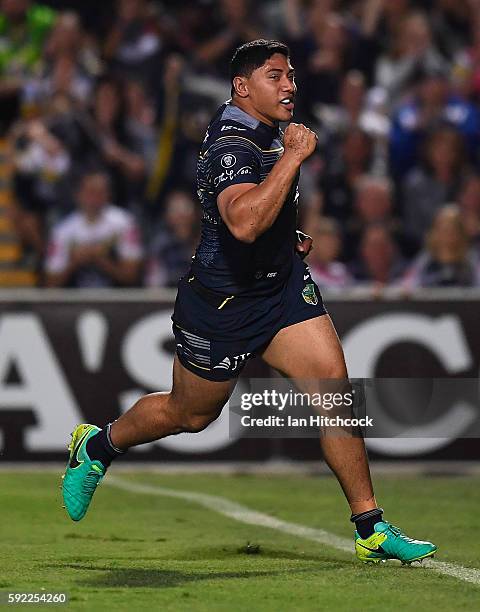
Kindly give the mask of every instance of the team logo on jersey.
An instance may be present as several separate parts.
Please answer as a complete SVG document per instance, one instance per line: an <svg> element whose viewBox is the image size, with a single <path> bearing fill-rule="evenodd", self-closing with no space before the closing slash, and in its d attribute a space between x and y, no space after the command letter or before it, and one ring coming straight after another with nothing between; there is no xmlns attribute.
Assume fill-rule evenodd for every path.
<svg viewBox="0 0 480 612"><path fill-rule="evenodd" d="M221 162L221 166L227 169L232 167L232 166L236 164L237 160L235 156L232 154L227 154L222 157Z"/></svg>
<svg viewBox="0 0 480 612"><path fill-rule="evenodd" d="M302 296L305 302L312 305L317 305L318 303L318 298L315 292L315 288L313 283L308 283L304 288L302 291Z"/></svg>

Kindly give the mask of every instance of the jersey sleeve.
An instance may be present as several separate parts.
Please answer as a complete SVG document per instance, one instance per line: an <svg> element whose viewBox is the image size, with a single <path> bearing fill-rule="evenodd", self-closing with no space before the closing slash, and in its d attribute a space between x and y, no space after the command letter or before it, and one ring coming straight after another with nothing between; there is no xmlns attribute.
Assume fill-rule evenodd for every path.
<svg viewBox="0 0 480 612"><path fill-rule="evenodd" d="M224 189L233 185L245 183L254 183L258 184L261 182L260 171L260 151L252 142L247 139L234 136L225 136L217 140L209 149L211 184L216 198Z"/></svg>
<svg viewBox="0 0 480 612"><path fill-rule="evenodd" d="M63 272L67 268L69 260L69 242L67 233L65 227L60 225L53 229L49 239L45 261L45 269L47 273L58 274Z"/></svg>
<svg viewBox="0 0 480 612"><path fill-rule="evenodd" d="M140 231L136 223L133 218L126 218L123 223L119 234L118 253L121 260L126 261L137 261L142 258L143 254Z"/></svg>

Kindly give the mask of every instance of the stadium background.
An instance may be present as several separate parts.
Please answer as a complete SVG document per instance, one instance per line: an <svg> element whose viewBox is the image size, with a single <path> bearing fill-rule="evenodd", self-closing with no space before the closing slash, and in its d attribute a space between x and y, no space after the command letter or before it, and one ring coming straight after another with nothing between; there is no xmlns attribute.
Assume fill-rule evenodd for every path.
<svg viewBox="0 0 480 612"><path fill-rule="evenodd" d="M255 4L246 0L199 1L33 2L22 0L0 1L0 435L3 461L62 459L65 435L76 422L87 420L102 423L119 415L140 392L168 388L173 347L169 319L176 281L185 271L198 238L200 212L195 193L195 160L211 113L229 96L228 59L236 46L257 37L276 37L290 44L299 92L294 119L317 130L320 147L302 169L299 226L315 238L310 266L344 342L351 377L478 377L480 357L477 329L480 276L480 104L480 2L476 0L267 1ZM180 437L131 453L130 460L219 460L314 459L319 448L313 440L287 441L228 440L228 422L197 436ZM478 459L478 447L464 422L439 444L416 443L401 451L372 445L372 457L395 459ZM85 197L101 198L98 205L119 208L123 231L107 226L100 242L90 235L73 245L66 229ZM94 171L107 174L111 193L82 194L83 176ZM427 425L439 417L416 402L418 422ZM97 255L81 266L78 262L94 243ZM265 367L259 363L246 373L265 376ZM454 404L443 409L455 418ZM370 351L368 370L363 357Z"/></svg>
<svg viewBox="0 0 480 612"><path fill-rule="evenodd" d="M0 566L0 605L9 592L68 592L70 610L262 611L363 610L477 610L480 579L478 528L478 446L473 422L478 413L480 180L479 176L480 0L164 0L43 0L0 0L0 491L2 559ZM143 392L169 388L174 343L169 321L178 277L185 272L198 235L200 213L195 195L195 159L212 111L229 96L228 59L236 45L259 36L276 37L289 42L300 88L294 117L317 130L320 146L302 170L300 227L313 235L316 245L309 262L342 339L351 376L381 379L380 406L388 420L416 430L416 436L368 441L377 498L391 520L412 535L438 544L439 556L425 567L404 567L391 562L373 567L355 561L348 507L335 480L320 459L317 439L252 439L229 433L228 411L202 434L177 436L133 450L111 468L86 518L74 525L63 511L59 486L69 434L79 421L103 423L116 417ZM71 245L83 209L113 205L99 234L88 233ZM460 391L434 402L431 379L454 381ZM82 190L82 177L93 170L109 176L111 195L102 179ZM249 365L245 376L268 376L264 363Z"/></svg>

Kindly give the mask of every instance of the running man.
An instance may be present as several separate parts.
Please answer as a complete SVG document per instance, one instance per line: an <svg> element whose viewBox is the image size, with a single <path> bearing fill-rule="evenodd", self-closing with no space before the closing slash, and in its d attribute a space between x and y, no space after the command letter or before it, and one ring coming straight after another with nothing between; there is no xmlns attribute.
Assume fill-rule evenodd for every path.
<svg viewBox="0 0 480 612"><path fill-rule="evenodd" d="M278 123L292 120L296 88L288 47L276 41L257 40L238 47L231 62L232 99L220 107L209 125L198 160L198 192L203 210L202 235L189 275L180 281L172 320L177 346L173 367L173 390L145 395L122 417L102 429L92 425L79 425L72 434L69 459L63 481L63 497L68 514L74 522L82 519L111 461L132 447L182 432L200 432L219 416L246 361L259 354L269 365L294 380L338 379L349 382L343 352L319 292L301 258L312 247L310 238L296 232L298 190L297 185L301 164L316 150L317 136L305 126L291 123L282 135ZM348 501L356 528L355 534L356 554L360 560L371 563L396 557L406 564L434 555L436 545L411 539L385 520L374 496L363 438L359 437L321 436L323 458L335 474Z"/></svg>

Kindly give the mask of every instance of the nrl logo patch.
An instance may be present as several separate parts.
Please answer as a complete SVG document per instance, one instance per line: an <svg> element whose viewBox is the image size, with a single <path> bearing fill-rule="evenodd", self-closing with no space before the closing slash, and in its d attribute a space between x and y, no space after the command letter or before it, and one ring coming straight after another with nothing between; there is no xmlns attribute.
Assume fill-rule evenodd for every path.
<svg viewBox="0 0 480 612"><path fill-rule="evenodd" d="M302 291L302 296L305 302L312 305L317 305L318 303L318 298L315 292L314 283L310 283L306 285Z"/></svg>

